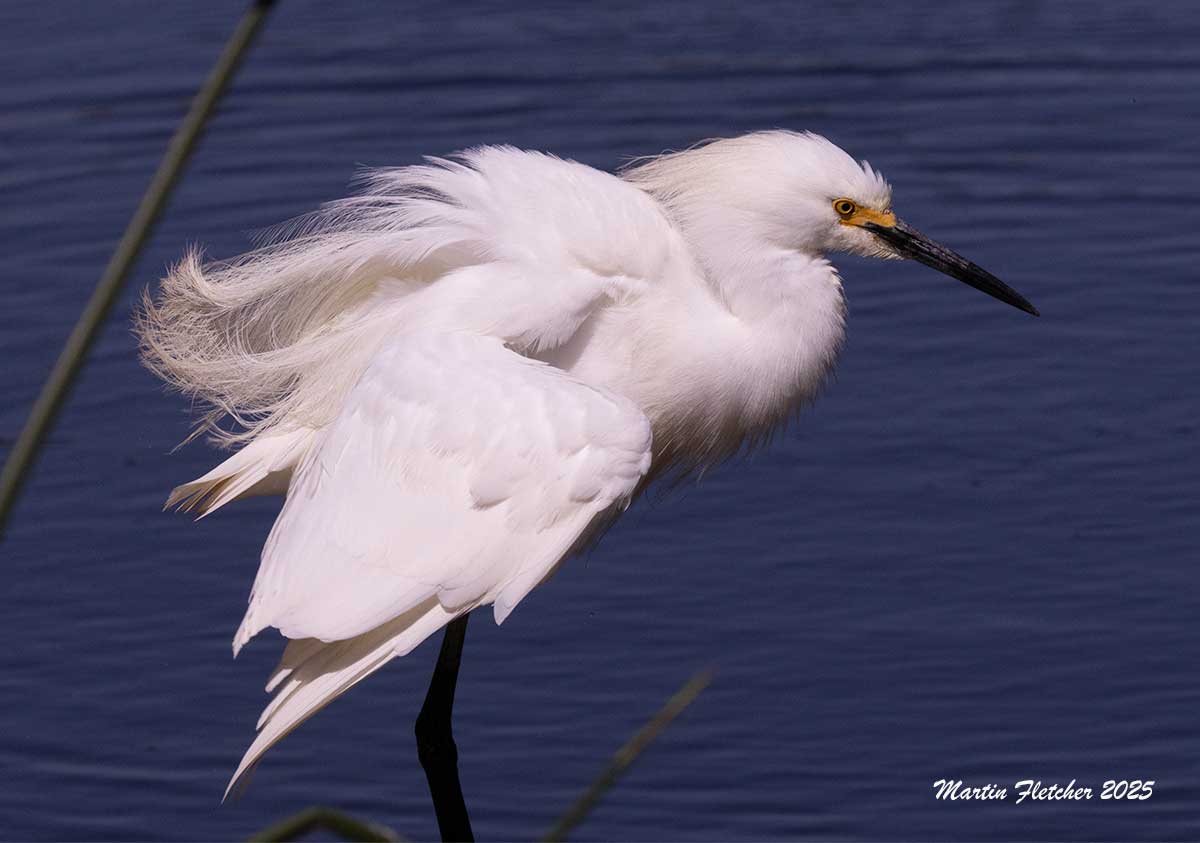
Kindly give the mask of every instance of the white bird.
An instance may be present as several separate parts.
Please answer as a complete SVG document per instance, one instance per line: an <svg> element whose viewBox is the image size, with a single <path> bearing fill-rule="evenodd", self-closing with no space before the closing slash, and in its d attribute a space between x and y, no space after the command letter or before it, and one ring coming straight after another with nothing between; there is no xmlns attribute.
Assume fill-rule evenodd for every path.
<svg viewBox="0 0 1200 843"><path fill-rule="evenodd" d="M198 427L241 449L207 474L174 490L168 502L205 514L244 496L287 494L269 538L233 652L268 626L291 639L266 689L274 693L230 788L283 736L349 688L466 612L491 604L498 624L566 559L588 545L654 477L689 475L762 441L819 391L843 342L845 309L841 277L824 256L832 252L917 259L1032 314L1032 305L993 276L899 222L892 209L891 188L877 172L815 134L769 130L639 161L617 176L549 155L504 146L475 148L448 160L372 172L363 194L334 203L278 236L274 244L230 261L205 265L194 250L169 272L156 301L147 296L138 323L146 363L164 379L212 408Z"/></svg>

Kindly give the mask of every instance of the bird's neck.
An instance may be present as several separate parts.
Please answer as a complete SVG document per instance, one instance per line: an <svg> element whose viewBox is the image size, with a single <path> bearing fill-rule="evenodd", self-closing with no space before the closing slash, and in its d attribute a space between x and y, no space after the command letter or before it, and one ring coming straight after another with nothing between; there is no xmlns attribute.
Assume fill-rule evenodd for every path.
<svg viewBox="0 0 1200 843"><path fill-rule="evenodd" d="M673 390L689 389L689 399L654 413L656 442L664 447L663 464L709 465L737 452L744 444L760 442L817 394L832 368L844 336L845 306L839 277L831 265L821 257L759 243L749 244L728 240L690 244L693 257L700 265L709 289L691 308L692 319L680 319L669 359L662 360L658 376L671 381Z"/></svg>
<svg viewBox="0 0 1200 843"><path fill-rule="evenodd" d="M794 407L814 397L832 369L844 338L846 308L840 276L829 262L821 256L759 243L755 246L731 243L732 248L713 248L702 256L708 281L715 287L719 301L745 329L741 349L743 366L747 376L745 400L759 403L767 414L778 412L786 416Z"/></svg>
<svg viewBox="0 0 1200 843"><path fill-rule="evenodd" d="M768 336L777 332L779 341L790 347L800 342L819 354L841 341L844 325L844 300L840 276L815 244L808 248L774 243L763 234L761 226L729 224L730 211L720 215L691 215L680 226L691 253L720 304L739 320ZM715 221L711 227L704 224L709 218Z"/></svg>

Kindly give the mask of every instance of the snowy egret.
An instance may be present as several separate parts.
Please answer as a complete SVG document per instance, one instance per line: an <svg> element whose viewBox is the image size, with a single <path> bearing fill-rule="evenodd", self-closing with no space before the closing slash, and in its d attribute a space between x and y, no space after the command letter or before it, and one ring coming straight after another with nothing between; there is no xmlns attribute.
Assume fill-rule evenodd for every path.
<svg viewBox="0 0 1200 843"><path fill-rule="evenodd" d="M1035 316L1034 306L1000 280L897 219L886 180L829 141L813 134L769 130L636 162L618 176L545 154L504 147L478 147L456 157L371 173L363 194L336 202L278 235L274 244L231 261L207 265L192 251L165 277L158 300L146 299L138 323L146 364L212 409L198 427L239 450L212 471L175 489L167 502L205 515L242 496L287 494L268 540L233 652L267 626L291 639L266 687L274 693L230 788L284 735L356 683L450 624L417 730L425 770L455 764L448 720L468 612L491 604L498 624L567 558L585 547L656 477L687 476L759 442L818 392L843 342L845 310L841 278L824 256L832 251L917 260Z"/></svg>

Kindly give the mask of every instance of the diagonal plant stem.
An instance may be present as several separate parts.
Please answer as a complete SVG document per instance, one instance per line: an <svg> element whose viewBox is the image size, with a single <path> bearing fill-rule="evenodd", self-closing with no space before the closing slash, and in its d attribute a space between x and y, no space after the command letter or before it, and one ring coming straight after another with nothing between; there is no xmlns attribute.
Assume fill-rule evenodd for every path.
<svg viewBox="0 0 1200 843"><path fill-rule="evenodd" d="M74 380L126 277L181 174L206 123L253 40L274 0L254 0L243 16L172 138L162 160L99 281L65 344L0 472L0 535L25 478Z"/></svg>
<svg viewBox="0 0 1200 843"><path fill-rule="evenodd" d="M548 843L555 843L566 840L571 830L582 822L604 795L647 747L654 740L690 705L712 680L716 669L710 666L699 672L680 688L664 705L630 740L618 750L609 763L583 794L575 801L542 839Z"/></svg>

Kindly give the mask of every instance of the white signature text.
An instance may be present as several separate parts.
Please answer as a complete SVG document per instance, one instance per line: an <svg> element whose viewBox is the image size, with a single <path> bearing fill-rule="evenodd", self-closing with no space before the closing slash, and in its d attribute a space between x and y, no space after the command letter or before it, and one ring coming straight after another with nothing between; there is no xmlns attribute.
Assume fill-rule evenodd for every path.
<svg viewBox="0 0 1200 843"><path fill-rule="evenodd" d="M1044 783L1040 780L1024 779L1011 785L1011 794L1015 796L1014 805L1027 801L1074 801L1091 800L1096 797L1093 787L1079 786L1074 778L1064 786L1056 782ZM967 785L961 780L939 779L932 784L936 799L946 801L977 800L981 801L1010 800L1010 788L999 784ZM1143 801L1150 798L1155 784L1155 780L1106 780L1100 790L1099 799Z"/></svg>

